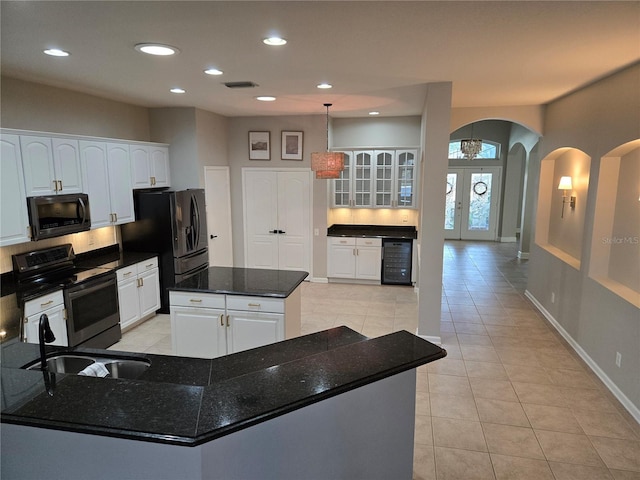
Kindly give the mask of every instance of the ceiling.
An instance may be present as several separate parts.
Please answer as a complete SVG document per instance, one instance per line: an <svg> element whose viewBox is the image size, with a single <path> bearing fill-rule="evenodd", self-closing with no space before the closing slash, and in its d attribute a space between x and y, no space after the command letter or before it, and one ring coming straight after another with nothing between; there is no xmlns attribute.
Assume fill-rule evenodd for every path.
<svg viewBox="0 0 640 480"><path fill-rule="evenodd" d="M146 107L194 107L228 116L292 115L325 113L324 103L333 103L332 117L362 117L374 109L384 116L421 115L428 82L453 82L452 107L541 105L640 60L640 2L636 1L471 1L354 1L197 1L1 1L1 70L3 75L65 88ZM155 41L180 48L180 53L172 57L153 57L134 51L134 44ZM276 34L287 38L287 46L267 47L261 39ZM222 84L231 81L253 81L259 87L232 90ZM71 52L67 58L47 57L41 51L54 46ZM222 76L206 76L202 70L213 65L224 71ZM257 95L275 95L277 100L269 103L256 101ZM187 90L181 96L168 92L177 85ZM315 88L321 81L334 85L329 91Z"/></svg>

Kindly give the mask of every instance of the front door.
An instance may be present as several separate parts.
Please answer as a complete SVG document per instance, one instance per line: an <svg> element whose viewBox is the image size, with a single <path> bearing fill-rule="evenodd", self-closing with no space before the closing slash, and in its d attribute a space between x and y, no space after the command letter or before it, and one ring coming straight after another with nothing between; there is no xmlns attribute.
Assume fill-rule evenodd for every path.
<svg viewBox="0 0 640 480"><path fill-rule="evenodd" d="M461 167L449 169L447 176L444 229L445 228L445 239L478 240L495 240L497 222L501 167Z"/></svg>

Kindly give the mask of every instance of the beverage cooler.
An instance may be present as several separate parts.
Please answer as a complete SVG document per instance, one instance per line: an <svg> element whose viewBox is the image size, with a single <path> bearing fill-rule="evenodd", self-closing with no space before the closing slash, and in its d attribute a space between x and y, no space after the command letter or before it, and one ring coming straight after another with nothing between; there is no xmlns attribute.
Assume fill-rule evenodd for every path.
<svg viewBox="0 0 640 480"><path fill-rule="evenodd" d="M381 284L404 285L411 285L413 239L383 239L382 248L382 277Z"/></svg>

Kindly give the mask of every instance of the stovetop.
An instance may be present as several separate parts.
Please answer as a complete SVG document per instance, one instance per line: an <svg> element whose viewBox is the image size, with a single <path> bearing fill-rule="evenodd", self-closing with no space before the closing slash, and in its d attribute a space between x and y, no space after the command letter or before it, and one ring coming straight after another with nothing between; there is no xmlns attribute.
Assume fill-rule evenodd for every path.
<svg viewBox="0 0 640 480"><path fill-rule="evenodd" d="M16 291L19 303L24 299L43 294L58 289L67 289L105 275L114 275L113 269L107 266L91 268L85 268L74 265L75 256L71 243L15 255L12 258L16 283Z"/></svg>

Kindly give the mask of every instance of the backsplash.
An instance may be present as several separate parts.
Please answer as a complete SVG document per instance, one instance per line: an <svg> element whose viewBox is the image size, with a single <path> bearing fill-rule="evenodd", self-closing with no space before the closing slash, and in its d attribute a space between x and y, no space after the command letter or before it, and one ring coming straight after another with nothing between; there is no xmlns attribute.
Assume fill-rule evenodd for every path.
<svg viewBox="0 0 640 480"><path fill-rule="evenodd" d="M41 240L37 242L30 242L8 246L0 248L0 274L9 272L13 269L11 256L18 253L22 253L27 251L40 249L67 243L72 243L75 254L82 253L112 245L119 242L117 234L118 227L109 226L89 231L77 233L49 239Z"/></svg>
<svg viewBox="0 0 640 480"><path fill-rule="evenodd" d="M335 208L328 211L328 225L339 224L374 225L386 225L419 226L419 214L418 210L412 209L381 209L359 208Z"/></svg>

